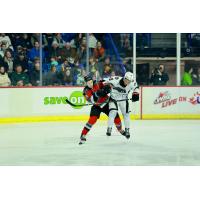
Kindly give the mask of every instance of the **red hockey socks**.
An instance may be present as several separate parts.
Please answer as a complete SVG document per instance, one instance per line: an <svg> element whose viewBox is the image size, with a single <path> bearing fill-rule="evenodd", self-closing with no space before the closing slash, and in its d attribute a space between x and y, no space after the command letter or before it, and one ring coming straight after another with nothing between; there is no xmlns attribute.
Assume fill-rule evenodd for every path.
<svg viewBox="0 0 200 200"><path fill-rule="evenodd" d="M98 119L97 116L90 116L89 120L88 121L82 131L82 135L87 135L87 134L95 123L96 123L97 119Z"/></svg>
<svg viewBox="0 0 200 200"><path fill-rule="evenodd" d="M121 120L119 117L115 117L114 122L116 127L119 132L122 131L122 127Z"/></svg>

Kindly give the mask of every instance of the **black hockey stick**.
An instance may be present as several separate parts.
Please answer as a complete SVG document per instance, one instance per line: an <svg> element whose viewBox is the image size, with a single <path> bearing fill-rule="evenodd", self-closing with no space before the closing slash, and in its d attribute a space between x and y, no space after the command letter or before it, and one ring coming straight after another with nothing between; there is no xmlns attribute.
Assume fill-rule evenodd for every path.
<svg viewBox="0 0 200 200"><path fill-rule="evenodd" d="M83 104L78 105L74 104L67 99L66 98L66 102L70 105L74 107L79 107L86 106L95 105L91 103ZM115 100L115 102L118 102L130 100L132 99L122 99L120 100Z"/></svg>

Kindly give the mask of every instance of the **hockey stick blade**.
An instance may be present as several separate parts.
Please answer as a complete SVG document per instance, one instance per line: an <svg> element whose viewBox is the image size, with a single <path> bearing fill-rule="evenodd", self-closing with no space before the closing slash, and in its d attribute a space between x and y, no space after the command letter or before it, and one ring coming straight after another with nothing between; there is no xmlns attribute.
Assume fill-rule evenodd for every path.
<svg viewBox="0 0 200 200"><path fill-rule="evenodd" d="M92 105L94 104L82 104L78 105L74 104L67 99L66 98L66 102L70 105L74 107L79 107Z"/></svg>

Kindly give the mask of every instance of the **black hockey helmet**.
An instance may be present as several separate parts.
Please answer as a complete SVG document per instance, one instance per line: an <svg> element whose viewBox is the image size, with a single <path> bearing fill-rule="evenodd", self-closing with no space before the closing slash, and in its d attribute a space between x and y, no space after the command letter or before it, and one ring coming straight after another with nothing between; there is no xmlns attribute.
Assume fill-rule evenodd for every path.
<svg viewBox="0 0 200 200"><path fill-rule="evenodd" d="M93 80L91 74L89 74L84 77L85 82L87 82L91 80Z"/></svg>

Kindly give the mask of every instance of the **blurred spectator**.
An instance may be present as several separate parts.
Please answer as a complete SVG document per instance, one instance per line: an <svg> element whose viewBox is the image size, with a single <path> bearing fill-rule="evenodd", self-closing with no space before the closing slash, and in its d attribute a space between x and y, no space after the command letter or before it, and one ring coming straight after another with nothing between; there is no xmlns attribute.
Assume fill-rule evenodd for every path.
<svg viewBox="0 0 200 200"><path fill-rule="evenodd" d="M3 58L6 50L6 43L4 42L1 43L0 41L1 46L0 44L0 57Z"/></svg>
<svg viewBox="0 0 200 200"><path fill-rule="evenodd" d="M38 41L35 41L34 43L34 47L30 50L29 55L30 60L33 61L34 61L35 56L36 57L40 57L40 45Z"/></svg>
<svg viewBox="0 0 200 200"><path fill-rule="evenodd" d="M102 46L101 42L97 42L97 45L95 49L94 50L94 56L99 62L103 60L105 56L104 57L105 53L105 50Z"/></svg>
<svg viewBox="0 0 200 200"><path fill-rule="evenodd" d="M28 75L24 72L23 71L22 66L19 64L18 63L15 67L15 71L11 74L11 82L13 86L31 86L30 82L29 84L29 79Z"/></svg>
<svg viewBox="0 0 200 200"><path fill-rule="evenodd" d="M43 36L44 34L47 41L48 47L49 48L50 48L52 44L53 40L53 33L44 33Z"/></svg>
<svg viewBox="0 0 200 200"><path fill-rule="evenodd" d="M42 34L42 49L43 47L46 51L48 48L48 44L49 46L46 34Z"/></svg>
<svg viewBox="0 0 200 200"><path fill-rule="evenodd" d="M89 36L89 47L92 51L92 53L95 48L96 48L97 40L93 34L94 33L90 33Z"/></svg>
<svg viewBox="0 0 200 200"><path fill-rule="evenodd" d="M121 39L120 37L121 47L122 49L129 48L131 47L130 40L130 33L124 33L120 34Z"/></svg>
<svg viewBox="0 0 200 200"><path fill-rule="evenodd" d="M17 45L16 47L15 56L17 56L21 53L26 53L23 51L23 47L21 45Z"/></svg>
<svg viewBox="0 0 200 200"><path fill-rule="evenodd" d="M195 68L192 74L192 85L200 85L200 67L196 68Z"/></svg>
<svg viewBox="0 0 200 200"><path fill-rule="evenodd" d="M33 33L31 37L31 44L33 48L35 46L35 42L41 43L40 42L40 33Z"/></svg>
<svg viewBox="0 0 200 200"><path fill-rule="evenodd" d="M10 50L6 50L4 56L4 60L3 58L5 65L4 64L6 71L6 72L11 73L13 72L13 58Z"/></svg>
<svg viewBox="0 0 200 200"><path fill-rule="evenodd" d="M193 68L187 65L185 67L185 71L183 75L181 83L183 84L181 85L186 85L187 86L188 85L192 85L192 76Z"/></svg>
<svg viewBox="0 0 200 200"><path fill-rule="evenodd" d="M61 71L60 75L60 79L63 86L64 85L69 86L73 84L73 78L71 72L71 70L69 69L65 69L67 70Z"/></svg>
<svg viewBox="0 0 200 200"><path fill-rule="evenodd" d="M48 86L59 85L61 85L61 81L59 79L59 75L58 73L55 65L53 65L52 64L51 69L44 77L44 84Z"/></svg>
<svg viewBox="0 0 200 200"><path fill-rule="evenodd" d="M58 69L59 71L58 66L59 65L56 59L56 57L51 57L51 61L50 65L52 66L53 64L56 68L58 72Z"/></svg>
<svg viewBox="0 0 200 200"><path fill-rule="evenodd" d="M165 71L164 65L161 64L153 70L150 78L150 83L153 83L153 85L166 85L168 80L169 80L169 76L168 75Z"/></svg>
<svg viewBox="0 0 200 200"><path fill-rule="evenodd" d="M67 57L67 59L71 57L74 58L76 57L76 50L73 48L71 48L71 44L68 42L67 41L64 45L64 47L60 49L59 53L60 59L61 57L61 62L63 62Z"/></svg>
<svg viewBox="0 0 200 200"><path fill-rule="evenodd" d="M69 64L67 59L65 59L63 63L61 65L61 71L65 71L67 69L71 69L71 68Z"/></svg>
<svg viewBox="0 0 200 200"><path fill-rule="evenodd" d="M98 70L93 74L93 80L100 81L102 79Z"/></svg>
<svg viewBox="0 0 200 200"><path fill-rule="evenodd" d="M25 49L25 51L32 48L32 46L29 36L29 34L25 33L21 35L20 40L20 44L23 48L24 51Z"/></svg>
<svg viewBox="0 0 200 200"><path fill-rule="evenodd" d="M9 79L7 72L6 74L5 67L1 65L0 66L0 87L4 87L12 85L11 84L10 77Z"/></svg>
<svg viewBox="0 0 200 200"><path fill-rule="evenodd" d="M13 45L12 47L11 41L8 35L7 37L5 33L0 33L0 43L3 43L1 42L5 43L6 47L6 49L11 48L9 49L13 50Z"/></svg>
<svg viewBox="0 0 200 200"><path fill-rule="evenodd" d="M80 46L77 51L77 61L78 59L81 64L86 64L86 41L84 41L84 38Z"/></svg>
<svg viewBox="0 0 200 200"><path fill-rule="evenodd" d="M102 78L109 78L111 75L112 70L113 72L113 67L110 62L110 58L108 56L105 60L104 66L103 69L103 73Z"/></svg>
<svg viewBox="0 0 200 200"><path fill-rule="evenodd" d="M112 71L111 73L111 77L112 77L116 76L115 71Z"/></svg>
<svg viewBox="0 0 200 200"><path fill-rule="evenodd" d="M30 78L31 81L30 81L33 86L39 86L40 82L40 60L39 59L35 59L34 64L34 69L31 71Z"/></svg>
<svg viewBox="0 0 200 200"><path fill-rule="evenodd" d="M124 58L123 60L123 64L126 70L127 71L128 71L132 72L133 70L133 66L131 62L131 59L129 58Z"/></svg>
<svg viewBox="0 0 200 200"><path fill-rule="evenodd" d="M62 38L62 37L61 33L56 33L53 39L54 42L55 40L58 44L59 48L62 48L64 46L65 42Z"/></svg>
<svg viewBox="0 0 200 200"><path fill-rule="evenodd" d="M24 52L20 52L16 58L15 58L13 63L14 67L18 64L20 64L22 66L23 72L28 72L28 61L26 57L25 56Z"/></svg>
<svg viewBox="0 0 200 200"><path fill-rule="evenodd" d="M89 68L90 72L95 73L96 72L98 67L97 68L97 64L94 58L95 57L90 57L89 62Z"/></svg>
<svg viewBox="0 0 200 200"><path fill-rule="evenodd" d="M86 75L86 71L84 70L82 70L78 73L77 78L76 85L80 86L84 86L85 85L85 81L84 78Z"/></svg>
<svg viewBox="0 0 200 200"><path fill-rule="evenodd" d="M57 60L61 59L60 55L59 52L60 54L59 45L57 41L53 41L52 43L52 47L50 48L50 52L49 55L51 59L53 57Z"/></svg>
<svg viewBox="0 0 200 200"><path fill-rule="evenodd" d="M191 45L194 47L200 47L200 33L191 33Z"/></svg>
<svg viewBox="0 0 200 200"><path fill-rule="evenodd" d="M75 37L75 38L70 41L71 46L73 46L78 49L80 46L83 40L83 37L85 39L85 43L86 43L86 39L85 34L81 33L78 33Z"/></svg>

